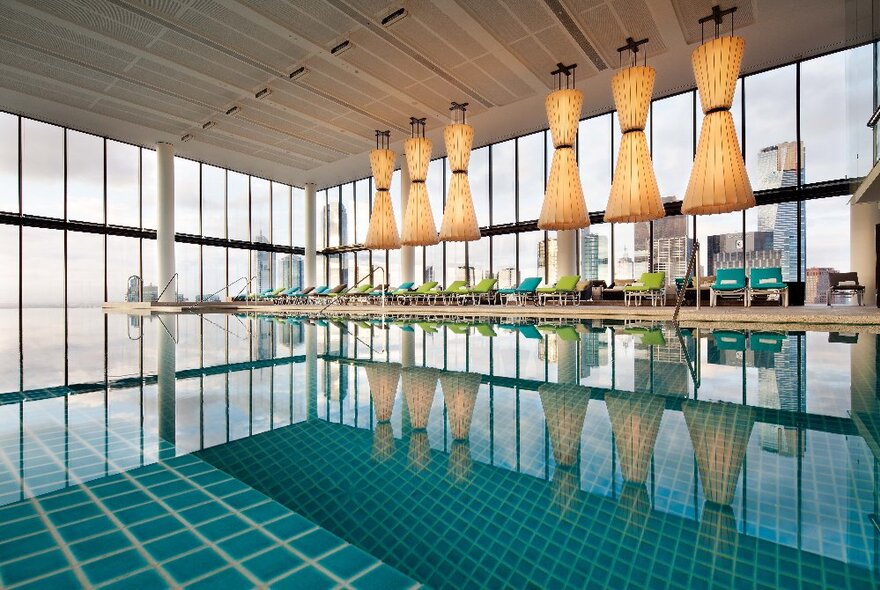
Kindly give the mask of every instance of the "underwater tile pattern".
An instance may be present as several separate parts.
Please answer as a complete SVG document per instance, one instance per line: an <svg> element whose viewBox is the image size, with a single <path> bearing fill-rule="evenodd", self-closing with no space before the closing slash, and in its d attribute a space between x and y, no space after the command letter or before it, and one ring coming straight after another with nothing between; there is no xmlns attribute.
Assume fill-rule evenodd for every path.
<svg viewBox="0 0 880 590"><path fill-rule="evenodd" d="M406 588L417 586L412 580L234 478L191 455L185 455L0 507L0 584L4 588L203 588L222 589L267 587L278 588L324 587L329 588L374 587L378 581L383 588Z"/></svg>

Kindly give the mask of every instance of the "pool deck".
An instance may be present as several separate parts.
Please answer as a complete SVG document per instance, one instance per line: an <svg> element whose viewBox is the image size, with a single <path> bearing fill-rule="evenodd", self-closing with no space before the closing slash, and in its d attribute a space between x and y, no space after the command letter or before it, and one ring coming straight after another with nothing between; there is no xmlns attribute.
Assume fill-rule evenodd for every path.
<svg viewBox="0 0 880 590"><path fill-rule="evenodd" d="M823 305L793 306L785 308L774 306L755 306L747 308L732 304L714 308L705 306L698 310L693 307L681 307L679 323L685 326L725 327L734 325L755 324L793 328L797 326L812 330L880 332L880 308L868 306L838 305L830 307ZM384 314L390 316L419 316L469 318L518 318L536 320L604 319L653 322L673 320L674 307L630 306L590 303L562 306L551 304L543 306L527 305L407 305L388 304L384 308ZM255 313L318 314L334 316L375 318L383 313L381 305L347 304L335 304L323 309L321 305L281 305L268 302L215 302L166 304L152 303L106 303L103 308L109 313L143 314L160 313Z"/></svg>

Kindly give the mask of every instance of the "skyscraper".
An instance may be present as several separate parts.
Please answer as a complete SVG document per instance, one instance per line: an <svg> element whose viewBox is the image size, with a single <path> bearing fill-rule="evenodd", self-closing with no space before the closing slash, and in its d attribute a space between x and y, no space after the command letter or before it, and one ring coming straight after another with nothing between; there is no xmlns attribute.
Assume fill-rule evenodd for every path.
<svg viewBox="0 0 880 590"><path fill-rule="evenodd" d="M592 233L589 227L581 231L581 268L580 273L582 278L588 280L594 280L608 276L609 240L608 236Z"/></svg>
<svg viewBox="0 0 880 590"><path fill-rule="evenodd" d="M252 274L255 276L256 292L260 292L272 287L272 262L274 258L274 253L262 250L254 250L252 253ZM270 244L269 239L261 232L254 240L255 243L262 244Z"/></svg>
<svg viewBox="0 0 880 590"><path fill-rule="evenodd" d="M278 286L294 286L303 287L303 258L301 255L291 254L282 257L279 262L280 266L280 275L279 280L281 284Z"/></svg>
<svg viewBox="0 0 880 590"><path fill-rule="evenodd" d="M837 269L828 267L811 267L806 269L806 288L805 303L823 304L827 302L827 294L830 283L830 279L829 274L839 272Z"/></svg>
<svg viewBox="0 0 880 590"><path fill-rule="evenodd" d="M636 261L647 255L650 247L653 251L653 271L665 271L668 284L676 277L682 277L686 274L689 254L693 240L687 236L687 216L676 215L659 219L653 222L653 243L651 242L650 227L648 223L639 223L634 225L634 247L636 254Z"/></svg>
<svg viewBox="0 0 880 590"><path fill-rule="evenodd" d="M538 271L540 276L544 276L547 284L554 284L558 278L558 267L557 263L558 255L558 244L556 236L538 242L537 253Z"/></svg>

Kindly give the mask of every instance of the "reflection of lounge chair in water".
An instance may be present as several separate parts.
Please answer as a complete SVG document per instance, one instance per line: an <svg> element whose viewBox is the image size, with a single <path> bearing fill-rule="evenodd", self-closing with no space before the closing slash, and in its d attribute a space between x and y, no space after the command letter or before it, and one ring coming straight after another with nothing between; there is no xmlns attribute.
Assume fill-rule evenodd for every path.
<svg viewBox="0 0 880 590"><path fill-rule="evenodd" d="M787 334L776 332L754 332L750 335L749 342L749 346L753 351L777 353L782 352L783 344L787 339Z"/></svg>
<svg viewBox="0 0 880 590"><path fill-rule="evenodd" d="M720 350L746 351L746 336L743 332L724 330L716 330L712 332L715 346Z"/></svg>
<svg viewBox="0 0 880 590"><path fill-rule="evenodd" d="M637 326L624 329L624 333L640 337L641 344L649 346L662 346L666 344L662 329Z"/></svg>

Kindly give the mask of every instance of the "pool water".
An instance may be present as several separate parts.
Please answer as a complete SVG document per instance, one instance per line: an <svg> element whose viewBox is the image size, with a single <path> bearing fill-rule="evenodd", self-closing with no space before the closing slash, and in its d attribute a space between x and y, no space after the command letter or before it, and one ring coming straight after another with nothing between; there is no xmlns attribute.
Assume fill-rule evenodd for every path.
<svg viewBox="0 0 880 590"><path fill-rule="evenodd" d="M677 329L671 325L604 321L530 323L436 319L349 320L224 315L147 317L105 316L97 310L70 310L76 326L59 352L52 344L37 347L26 329L18 341L0 341L14 361L0 367L0 575L3 587L90 585L104 587L405 587L465 588L662 587L863 588L877 586L880 561L880 400L878 396L876 334L732 329ZM58 332L48 312L38 320Z"/></svg>

